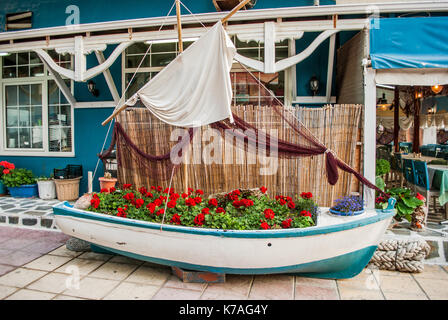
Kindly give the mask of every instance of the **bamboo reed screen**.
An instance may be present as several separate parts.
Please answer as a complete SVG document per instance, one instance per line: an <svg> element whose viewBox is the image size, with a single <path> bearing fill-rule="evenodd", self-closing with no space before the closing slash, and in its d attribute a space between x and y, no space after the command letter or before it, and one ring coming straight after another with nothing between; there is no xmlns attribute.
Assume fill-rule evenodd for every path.
<svg viewBox="0 0 448 320"><path fill-rule="evenodd" d="M230 147L222 135L210 138L205 135L208 127L202 127L201 135L195 134L193 142L189 147L188 155L190 164L181 166L173 173L172 187L183 192L185 185L203 189L207 194L228 191L238 188L254 188L266 185L270 194L280 194L293 196L302 192L312 192L320 206L329 206L336 198L346 195L352 191L356 178L340 170L339 182L334 186L329 185L326 178L324 155L286 159L270 159L277 163L278 168L273 175L260 175L260 169L269 167L254 154L245 150L235 147L235 140ZM321 141L338 155L341 159L354 168L359 169L355 155L362 105L334 105L321 108L308 108L298 107L290 109L301 122ZM161 155L170 151L177 141L170 141L171 132L177 127L169 126L156 118L145 108L129 108L118 116L118 120L132 141L144 152L154 155ZM121 148L117 146L120 163L118 170L119 183L132 183L135 187L157 185L168 187L171 171L159 164L144 162L125 152L120 152ZM233 112L254 126L287 141L296 142L299 136L268 106L233 106ZM205 147L205 152L215 159L215 163L205 163L201 156ZM221 142L221 148L209 153L214 138ZM165 180L151 175L154 169L164 172ZM233 163L223 160L231 154L233 150ZM217 164L218 159L222 159L221 164ZM239 164L236 159L243 159ZM197 162L192 164L195 156Z"/></svg>

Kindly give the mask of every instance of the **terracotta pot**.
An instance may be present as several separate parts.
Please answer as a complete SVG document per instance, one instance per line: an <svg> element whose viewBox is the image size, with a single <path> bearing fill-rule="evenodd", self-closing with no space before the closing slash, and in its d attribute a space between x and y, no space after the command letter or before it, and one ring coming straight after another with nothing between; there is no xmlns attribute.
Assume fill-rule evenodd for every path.
<svg viewBox="0 0 448 320"><path fill-rule="evenodd" d="M108 178L100 177L99 179L100 185L100 189L109 189L116 186L117 178Z"/></svg>

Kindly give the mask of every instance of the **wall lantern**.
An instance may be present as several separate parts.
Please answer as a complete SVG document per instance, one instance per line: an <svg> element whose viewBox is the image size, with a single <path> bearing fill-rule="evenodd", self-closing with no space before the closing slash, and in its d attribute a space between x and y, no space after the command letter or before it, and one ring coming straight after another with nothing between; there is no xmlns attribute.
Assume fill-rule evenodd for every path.
<svg viewBox="0 0 448 320"><path fill-rule="evenodd" d="M316 95L319 89L319 80L313 75L309 82L310 88L311 92L312 91L314 97Z"/></svg>
<svg viewBox="0 0 448 320"><path fill-rule="evenodd" d="M96 89L96 83L91 80L90 80L87 85L88 87L89 92L91 92L93 96L98 97L99 95L99 91L100 90Z"/></svg>
<svg viewBox="0 0 448 320"><path fill-rule="evenodd" d="M392 106L392 104L387 102L386 96L385 93L383 93L381 98L378 99L377 104L377 108L378 106L381 110L385 111L387 108Z"/></svg>
<svg viewBox="0 0 448 320"><path fill-rule="evenodd" d="M434 92L432 93L438 94L443 90L443 86L439 85L435 85L431 87L431 90Z"/></svg>

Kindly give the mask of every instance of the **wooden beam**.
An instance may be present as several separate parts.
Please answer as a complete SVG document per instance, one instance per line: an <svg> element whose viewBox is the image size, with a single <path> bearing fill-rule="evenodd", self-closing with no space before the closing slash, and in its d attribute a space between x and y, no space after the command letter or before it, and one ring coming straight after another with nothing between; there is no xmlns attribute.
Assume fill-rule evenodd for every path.
<svg viewBox="0 0 448 320"><path fill-rule="evenodd" d="M397 85L394 90L394 151L398 153L400 151L399 144L399 129L400 131L399 124L399 111L400 107L399 102L399 88Z"/></svg>
<svg viewBox="0 0 448 320"><path fill-rule="evenodd" d="M111 93L113 99L116 104L118 104L120 100L120 96L117 89L114 81L112 77L111 73L109 69L105 69L103 72L105 79ZM105 58L103 52L99 51L95 51L95 54L99 63L100 64L104 63L106 59Z"/></svg>
<svg viewBox="0 0 448 320"><path fill-rule="evenodd" d="M363 157L364 176L370 181L374 183L375 182L376 160L376 94L375 71L374 69L364 67L364 121L363 126L364 130L363 135L363 148L364 146ZM375 190L368 188L364 186L364 190L363 194L367 209L375 209Z"/></svg>
<svg viewBox="0 0 448 320"><path fill-rule="evenodd" d="M330 103L332 86L333 72L334 62L335 50L335 46L336 34L334 34L330 37L329 50L328 67L327 71L327 75L326 92L327 103Z"/></svg>
<svg viewBox="0 0 448 320"><path fill-rule="evenodd" d="M176 0L176 8L177 24L178 38L179 52L183 52L182 33L181 18L180 5L180 1L178 0Z"/></svg>
<svg viewBox="0 0 448 320"><path fill-rule="evenodd" d="M102 126L104 126L108 123L114 118L122 111L126 108L129 107L125 104L123 105L119 108L114 111L106 120L102 122Z"/></svg>
<svg viewBox="0 0 448 320"><path fill-rule="evenodd" d="M415 153L419 153L420 141L420 116L421 102L421 98L417 95L422 92L420 87L415 87L414 92L414 128L412 152Z"/></svg>
<svg viewBox="0 0 448 320"><path fill-rule="evenodd" d="M222 24L223 24L229 20L234 14L247 4L250 0L245 0L241 2L235 7L235 8L231 10L229 14L228 14L223 18L221 20Z"/></svg>

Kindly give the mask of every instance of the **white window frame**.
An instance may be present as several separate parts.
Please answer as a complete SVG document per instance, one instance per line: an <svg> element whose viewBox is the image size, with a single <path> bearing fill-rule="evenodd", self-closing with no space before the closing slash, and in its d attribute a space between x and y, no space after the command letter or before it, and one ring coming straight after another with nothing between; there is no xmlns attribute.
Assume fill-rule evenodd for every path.
<svg viewBox="0 0 448 320"><path fill-rule="evenodd" d="M19 156L42 157L75 157L75 148L74 139L75 135L74 106L71 106L71 142L72 150L69 152L53 152L49 151L49 135L48 112L49 107L48 100L48 81L50 80L54 81L53 76L49 74L49 71L44 63L44 75L42 76L15 78L9 78L3 79L2 73L0 73L0 101L1 105L0 120L0 155L5 156ZM4 95L5 86L10 85L22 85L26 84L42 84L42 129L43 149L10 149L6 147L6 103ZM73 81L72 79L70 84L72 95L74 91ZM0 59L0 70L3 70L3 59ZM72 66L73 64L73 56L72 58Z"/></svg>

